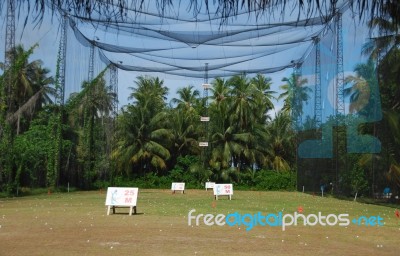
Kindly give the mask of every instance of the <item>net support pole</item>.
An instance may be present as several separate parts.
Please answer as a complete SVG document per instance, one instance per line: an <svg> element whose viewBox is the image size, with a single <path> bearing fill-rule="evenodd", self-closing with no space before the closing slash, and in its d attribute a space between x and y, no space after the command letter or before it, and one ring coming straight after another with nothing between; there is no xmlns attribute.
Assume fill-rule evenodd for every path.
<svg viewBox="0 0 400 256"><path fill-rule="evenodd" d="M345 115L344 92L344 81L343 58L343 46L342 23L342 14L338 13L336 17L336 44L337 42L336 51L336 100L335 104L336 110L336 156L335 167L336 191L341 191L341 184L339 184L341 168L346 166L346 147L345 143L346 139L345 120L344 122Z"/></svg>
<svg viewBox="0 0 400 256"><path fill-rule="evenodd" d="M208 111L208 92L210 88L210 84L208 82L208 63L205 63L205 70L204 68L205 73L203 87L203 95L204 107L203 114L200 121L204 123L204 135L203 140L199 142L199 146L204 148L202 152L203 167L205 168L208 166L207 161L209 142L208 144L209 136L208 128L209 128L208 124L209 120Z"/></svg>
<svg viewBox="0 0 400 256"><path fill-rule="evenodd" d="M15 48L15 4L16 4L14 0L7 0L6 26L5 49L5 63L4 61L5 66L4 70L9 70L5 79L6 83L5 84L5 90L6 94L4 98L7 101L8 111L11 111L12 93L12 79L13 81L12 73L9 69L14 61L14 57L12 52ZM11 54L8 56L6 55Z"/></svg>
<svg viewBox="0 0 400 256"><path fill-rule="evenodd" d="M61 35L59 45L56 71L55 86L57 94L56 98L56 102L59 106L59 113L57 126L56 143L56 151L54 161L54 169L52 175L54 176L50 178L51 184L47 184L54 187L57 186L60 172L61 159L62 151L62 143L63 137L62 132L63 116L65 96L65 82L66 64L67 42L67 26L68 18L66 14L63 14L61 21Z"/></svg>
<svg viewBox="0 0 400 256"><path fill-rule="evenodd" d="M314 104L315 118L315 122L316 128L317 130L321 128L322 120L322 110L321 97L322 99L321 90L321 71L320 50L320 38L315 36L314 41L316 54L315 65L315 96L314 94L315 100Z"/></svg>

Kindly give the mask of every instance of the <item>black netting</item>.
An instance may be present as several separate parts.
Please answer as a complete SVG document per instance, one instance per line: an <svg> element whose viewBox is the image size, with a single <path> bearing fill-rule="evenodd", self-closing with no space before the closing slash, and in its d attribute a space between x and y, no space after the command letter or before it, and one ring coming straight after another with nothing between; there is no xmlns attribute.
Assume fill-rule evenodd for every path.
<svg viewBox="0 0 400 256"><path fill-rule="evenodd" d="M137 11L128 9L125 17L120 20L110 20L94 13L90 18L77 15L70 15L70 25L80 43L86 46L91 44L102 50L102 58L124 70L139 72L158 72L185 77L200 78L204 76L204 64L208 63L209 78L221 77L226 77L241 73L251 74L276 72L293 66L293 62L300 62L314 42L312 38L322 33L332 21L332 17L322 16L318 13L313 16L301 14L295 15L289 11L283 15L266 15L262 18L246 13L236 15L228 24L221 24L221 20L217 13L213 16L200 14L193 18L180 6L179 10L174 10L174 15L151 13L149 9ZM340 8L346 8L346 4L342 4Z"/></svg>
<svg viewBox="0 0 400 256"><path fill-rule="evenodd" d="M68 40L67 73L67 89L76 92L83 81L88 79L89 59L89 49L94 46L95 61L94 76L111 64L122 70L132 72L138 75L149 73L154 76L180 78L193 78L200 79L205 77L205 66L207 62L207 78L228 77L238 74L273 73L298 66L297 71L306 100L300 101L293 122L298 133L298 188L310 191L319 191L321 184L328 184L336 189L343 189L340 185L344 172L352 168L351 153L374 153L379 147L379 141L364 137L359 141L357 132L360 125L380 120L381 114L378 89L373 87L374 101L366 107L362 117L350 114L349 96L345 96L345 107L343 111L337 108L337 90L338 36L336 18L316 13L309 15L287 12L276 15L269 11L262 17L257 18L247 13L241 13L231 18L228 23L221 23L220 13L209 15L200 12L195 18L183 9L171 10L166 14L161 15L149 7L138 11L127 8L126 16L122 18L107 19L96 13L89 17L62 11L69 18L70 32L79 43ZM356 64L365 61L360 52L361 44L356 38L358 30L362 30L347 11L346 1L340 1L338 12L343 12L343 66L344 76L351 75ZM319 84L321 97L317 100L317 43L320 50ZM339 134L343 129L347 137Z"/></svg>

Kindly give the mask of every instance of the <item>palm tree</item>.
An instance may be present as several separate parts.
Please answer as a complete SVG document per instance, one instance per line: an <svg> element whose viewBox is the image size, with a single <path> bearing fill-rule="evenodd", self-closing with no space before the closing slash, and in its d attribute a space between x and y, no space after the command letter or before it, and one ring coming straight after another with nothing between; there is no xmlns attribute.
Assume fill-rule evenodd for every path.
<svg viewBox="0 0 400 256"><path fill-rule="evenodd" d="M400 77L400 65L398 59L399 55L400 35L400 21L399 17L400 11L400 5L395 1L386 1L381 10L383 14L382 16L372 18L368 24L371 29L378 29L379 36L371 39L364 44L362 51L365 55L369 55L372 59L377 60L378 64L379 82L380 89L382 93L381 95L383 99L381 103L388 108L399 108L400 104L400 90L398 84Z"/></svg>
<svg viewBox="0 0 400 256"><path fill-rule="evenodd" d="M399 32L400 28L400 21L399 17L400 11L400 5L395 1L387 1L383 6L382 11L385 15L371 19L368 25L371 29L379 29L380 36L371 39L364 44L362 51L365 55L370 55L371 58L376 59L382 57L382 54L388 54L394 50L397 49L400 43L400 36Z"/></svg>
<svg viewBox="0 0 400 256"><path fill-rule="evenodd" d="M53 102L50 96L55 96L56 94L54 87L50 86L54 84L54 79L51 77L47 77L49 70L40 67L36 70L34 80L32 86L34 94L28 99L14 112L9 114L7 118L8 123L12 125L16 123L16 134L19 135L21 130L20 125L21 117L26 116L31 121L36 113L40 111L43 107L48 104L52 104Z"/></svg>
<svg viewBox="0 0 400 256"><path fill-rule="evenodd" d="M37 60L29 63L29 58L33 53L34 49L38 45L36 44L26 51L24 49L22 45L18 45L6 53L6 57L11 61L11 65L8 70L4 70L6 68L4 63L0 63L0 66L4 71L4 77L8 76L11 77L11 88L7 88L8 100L8 111L12 112L24 103L33 93L32 82L34 74L37 68L41 66L41 61Z"/></svg>
<svg viewBox="0 0 400 256"><path fill-rule="evenodd" d="M232 166L238 167L240 170L240 157L246 149L246 144L249 144L251 139L251 133L234 133L235 128L233 126L229 126L226 130L219 132L215 132L211 137L213 148L211 155L210 164L211 167L217 170L221 170L226 169Z"/></svg>
<svg viewBox="0 0 400 256"><path fill-rule="evenodd" d="M346 84L352 84L352 86L344 90L345 94L350 96L350 113L357 112L362 115L368 115L369 108L367 106L375 107L374 106L379 103L377 97L379 97L378 92L378 85L376 69L374 61L370 57L368 62L364 64L357 64L354 70L356 74L348 76L344 79Z"/></svg>
<svg viewBox="0 0 400 256"><path fill-rule="evenodd" d="M381 138L385 140L387 159L388 164L386 178L392 183L396 190L400 190L400 157L397 149L400 144L399 123L400 119L398 113L400 106L400 88L398 83L400 76L400 65L398 60L400 55L399 47L400 43L400 21L399 17L400 11L400 6L397 1L387 1L382 6L383 15L379 17L375 17L370 20L369 25L370 29L378 29L379 36L371 39L363 46L363 53L378 62L379 90L381 94L377 97L382 97L383 123L376 125L374 122L374 127L383 128ZM361 159L367 163L376 158L374 155L367 155ZM368 73L361 75L368 82ZM371 88L371 93L374 91ZM363 160L368 158L368 161ZM371 102L373 98L371 95Z"/></svg>
<svg viewBox="0 0 400 256"><path fill-rule="evenodd" d="M165 109L165 101L168 88L163 86L163 81L156 78L139 76L136 82L137 87L132 89L132 93L130 98L134 100L134 104L126 107L123 111L118 119L117 142L117 146L113 152L113 158L116 159L120 170L124 169L129 175L133 167L137 168L139 174L143 174L149 171L159 171L166 170L167 166L167 161L170 157L170 153L169 149L173 140L173 135L171 131L168 127L169 117Z"/></svg>
<svg viewBox="0 0 400 256"><path fill-rule="evenodd" d="M144 106L145 104L149 114L153 115L166 106L165 101L167 98L168 88L163 85L164 81L159 79L158 77L143 76L139 76L135 82L136 87L129 87L132 91L128 99L134 100L133 103L135 105L140 105Z"/></svg>
<svg viewBox="0 0 400 256"><path fill-rule="evenodd" d="M42 108L44 103L48 103L50 99L48 94L52 94L54 92L51 86L54 80L48 76L49 70L42 68L42 62L38 60L30 62L29 59L33 52L36 45L25 51L22 45L18 45L10 51L6 53L6 58L10 59L10 66L6 67L4 63L0 63L0 67L4 72L0 80L1 94L0 105L1 112L0 117L0 128L1 148L6 147L5 153L0 157L1 166L0 169L0 181L2 180L3 172L8 173L8 178L9 182L13 182L13 165L12 149L14 142L14 135L18 135L29 127L30 123L35 115ZM25 118L27 118L27 122L22 122Z"/></svg>
<svg viewBox="0 0 400 256"><path fill-rule="evenodd" d="M260 167L264 165L265 161L265 151L260 141L264 141L267 135L265 128L265 123L268 118L267 111L273 106L271 101L270 80L261 74L249 80L244 74L233 77L226 82L222 79L218 78L214 80L212 90L214 94L210 97L214 100L210 105L211 120L216 120L211 123L211 132L212 150L210 164L214 170L225 170L230 167L235 167L236 172L246 168L252 169L256 166Z"/></svg>
<svg viewBox="0 0 400 256"><path fill-rule="evenodd" d="M229 116L227 112L228 105L228 101L230 90L229 86L225 80L221 78L217 78L212 81L212 87L209 89L212 93L210 97L211 101L209 106L211 119L212 120L211 125L217 128L215 129L223 130L225 127L225 123L228 123L228 118Z"/></svg>
<svg viewBox="0 0 400 256"><path fill-rule="evenodd" d="M257 93L255 95L257 103L256 102L257 106L263 106L259 109L262 116L263 117L265 117L266 112L267 112L275 107L271 100L276 98L273 95L277 92L271 90L272 81L270 77L266 77L262 74L258 74L250 80L250 84L252 84L256 90Z"/></svg>
<svg viewBox="0 0 400 256"><path fill-rule="evenodd" d="M182 109L177 108L169 110L170 122L168 122L170 130L173 135L173 149L172 153L174 161L176 159L180 156L193 155L200 155L200 149L198 139L201 132L200 129L199 120L200 116L197 114L192 114Z"/></svg>
<svg viewBox="0 0 400 256"><path fill-rule="evenodd" d="M291 169L291 165L293 162L295 149L294 142L295 134L291 128L291 122L290 117L286 111L280 111L276 116L272 122L267 125L268 136L266 140L262 141L262 145L267 151L266 157L267 156L266 163L268 167L278 171L287 171Z"/></svg>
<svg viewBox="0 0 400 256"><path fill-rule="evenodd" d="M49 77L50 70L46 68L40 68L38 69L37 69L35 74L33 83L34 91L39 92L37 91L42 91L36 107L39 108L45 105L49 104L53 104L53 102L52 98L56 96L56 92L55 88L50 86L50 85L54 85L54 81L55 82L53 77Z"/></svg>
<svg viewBox="0 0 400 256"><path fill-rule="evenodd" d="M231 88L229 101L229 108L228 112L231 118L231 123L236 123L236 126L240 132L244 132L249 130L252 126L253 121L255 121L256 115L256 110L258 106L256 104L254 95L255 93L255 88L250 82L244 73L243 75L237 75L229 79L228 83Z"/></svg>
<svg viewBox="0 0 400 256"><path fill-rule="evenodd" d="M118 121L117 142L117 146L113 153L113 158L116 159L120 170L124 169L129 175L133 167L137 168L139 174L143 174L149 171L154 171L165 170L167 166L167 161L170 157L170 153L168 149L173 137L172 133L169 129L161 127L161 124L168 121L168 117L165 112L161 112L148 119L146 111L143 107L133 106L129 106L119 117Z"/></svg>
<svg viewBox="0 0 400 256"><path fill-rule="evenodd" d="M147 125L142 125L138 131L139 135L136 140L137 144L137 151L131 156L130 160L133 165L141 165L143 171L144 170L149 169L150 171L151 166L159 170L165 170L167 166L165 161L169 159L170 155L168 148L163 143L170 141L172 137L170 130L163 128L159 128L160 123L166 120L167 115L163 112L153 117Z"/></svg>
<svg viewBox="0 0 400 256"><path fill-rule="evenodd" d="M261 74L258 74L250 80L250 82L254 87L256 90L255 98L258 111L258 117L260 121L260 122L265 123L266 120L271 118L270 117L266 115L268 111L274 108L274 105L271 100L276 98L272 95L276 93L277 92L271 91L272 79Z"/></svg>
<svg viewBox="0 0 400 256"><path fill-rule="evenodd" d="M8 124L17 124L16 135L20 134L20 123L21 117L25 115L32 121L34 114L41 110L45 104L49 104L53 103L50 95L54 96L56 93L54 88L49 85L54 83L52 77L41 80L40 89L33 95L21 106L13 113L10 113L7 118Z"/></svg>
<svg viewBox="0 0 400 256"><path fill-rule="evenodd" d="M181 88L177 90L177 94L180 98L174 98L170 101L174 104L177 104L177 107L189 110L193 110L194 106L197 102L200 95L200 92L197 90L193 90L194 86L193 85L189 85L189 86Z"/></svg>
<svg viewBox="0 0 400 256"><path fill-rule="evenodd" d="M219 78L219 77L212 81L212 88L210 88L212 94L211 98L215 104L219 105L226 100L229 94L230 89L228 83L223 78Z"/></svg>
<svg viewBox="0 0 400 256"><path fill-rule="evenodd" d="M6 57L13 60L11 65L8 70L4 70L2 82L6 87L4 79L7 75L12 78L10 91L6 93L8 100L8 104L7 108L8 113L7 120L12 125L16 124L16 134L20 134L21 130L20 124L22 115L31 119L35 114L42 108L43 104L52 103L50 95L55 95L55 91L51 86L54 82L53 78L48 76L50 71L46 68L42 68L42 61L40 60L29 62L29 58L32 54L37 45L32 46L29 50L25 51L22 45L18 45L8 53ZM5 68L4 64L0 62L0 66L3 70Z"/></svg>
<svg viewBox="0 0 400 256"><path fill-rule="evenodd" d="M71 96L67 103L67 108L74 126L77 119L79 121L77 124L77 128L79 136L78 153L78 158L83 163L84 177L84 186L90 186L91 179L94 174L94 169L96 160L96 156L100 157L101 150L96 153L95 148L99 141L103 141L103 138L100 132L95 133L96 127L101 125L103 127L104 118L109 118L113 108L113 102L116 101L116 95L107 88L104 78L106 68L94 79L90 82L84 81L82 85L82 91ZM95 125L100 121L99 125Z"/></svg>
<svg viewBox="0 0 400 256"><path fill-rule="evenodd" d="M301 79L299 75L293 73L289 78L285 77L282 80L282 82L287 82L279 87L285 91L279 95L278 99L284 99L284 103L282 111L288 112L292 116L293 120L298 120L298 118L302 116L303 112L303 108L302 104L310 98L308 93L312 90L310 88L304 85L308 83L307 79ZM301 124L296 123L296 126Z"/></svg>

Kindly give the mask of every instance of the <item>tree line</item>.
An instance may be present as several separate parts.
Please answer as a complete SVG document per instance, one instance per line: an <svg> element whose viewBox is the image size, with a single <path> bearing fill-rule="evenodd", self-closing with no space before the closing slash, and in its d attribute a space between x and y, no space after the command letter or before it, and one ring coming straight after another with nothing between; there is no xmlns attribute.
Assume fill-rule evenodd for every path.
<svg viewBox="0 0 400 256"><path fill-rule="evenodd" d="M35 46L25 51L20 44L6 57L13 58L12 64L1 76L2 93L1 166L0 180L3 191L14 191L19 187L51 187L66 186L66 182L81 188L92 188L98 180L109 180L118 176L130 178L148 174L167 175L176 165L180 158L190 157L190 167L204 173L203 178L225 179L233 173L252 172L258 169L273 169L279 171L288 171L293 169L294 160L293 147L294 134L290 127L290 116L288 111L281 112L273 120L267 113L273 109L274 92L270 91L271 79L260 74L252 78L242 75L238 75L226 80L218 78L211 83L209 100L200 96L200 92L191 85L177 90L177 97L166 103L169 90L158 77L139 76L131 89L130 103L122 108L116 117L112 111L116 96L106 85L104 78L105 70L92 80L83 82L81 91L71 94L64 105L55 103L53 98L58 97L54 78L49 76L49 69L43 68L40 60L28 61ZM202 141L209 142L209 147L203 148L198 144ZM12 78L10 92L6 82L8 77ZM209 117L210 122L201 122L201 117ZM57 136L61 128L61 137Z"/></svg>

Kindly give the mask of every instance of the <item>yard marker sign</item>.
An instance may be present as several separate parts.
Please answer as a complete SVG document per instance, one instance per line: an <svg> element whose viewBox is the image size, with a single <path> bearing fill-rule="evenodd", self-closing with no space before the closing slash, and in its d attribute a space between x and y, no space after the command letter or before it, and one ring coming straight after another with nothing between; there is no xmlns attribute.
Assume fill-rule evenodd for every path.
<svg viewBox="0 0 400 256"><path fill-rule="evenodd" d="M171 186L171 189L174 194L176 190L177 191L182 191L183 194L185 190L185 183L181 183L173 182Z"/></svg>
<svg viewBox="0 0 400 256"><path fill-rule="evenodd" d="M130 208L129 215L132 215L133 210L136 215L136 208L138 192L138 188L128 187L108 187L107 192L105 205L108 207L107 211L107 215L111 214L110 213L110 209L112 208L113 210L114 215L115 213L115 208L122 207L128 207Z"/></svg>
<svg viewBox="0 0 400 256"><path fill-rule="evenodd" d="M233 195L233 185L231 184L215 184L213 190L215 199L218 200L218 196L223 196L225 195L229 197L229 200L231 200L231 196Z"/></svg>
<svg viewBox="0 0 400 256"><path fill-rule="evenodd" d="M212 189L213 189L215 185L215 182L206 182L205 185L206 192L209 188Z"/></svg>

